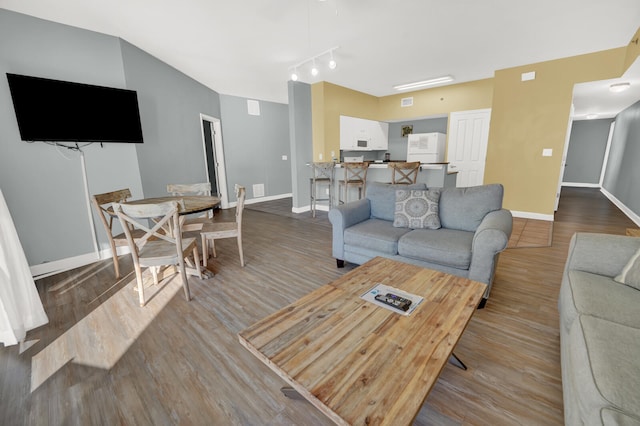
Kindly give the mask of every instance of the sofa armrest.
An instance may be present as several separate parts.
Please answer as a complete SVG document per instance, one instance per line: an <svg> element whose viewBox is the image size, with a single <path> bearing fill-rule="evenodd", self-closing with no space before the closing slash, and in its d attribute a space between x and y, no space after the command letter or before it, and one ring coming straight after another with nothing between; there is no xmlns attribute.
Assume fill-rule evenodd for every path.
<svg viewBox="0 0 640 426"><path fill-rule="evenodd" d="M336 206L329 211L328 218L332 225L333 232L332 245L332 254L334 258L344 260L344 230L354 225L370 218L370 203L368 199L364 198L356 201Z"/></svg>
<svg viewBox="0 0 640 426"><path fill-rule="evenodd" d="M472 256L469 274L470 279L482 282L488 285L487 291L485 297L489 294L496 266L497 259L497 255L504 250L507 246L512 230L513 219L510 210L502 209L487 214L484 218L474 234L472 246Z"/></svg>
<svg viewBox="0 0 640 426"><path fill-rule="evenodd" d="M569 270L578 270L610 277L614 277L621 272L623 268L636 251L640 248L640 238L618 235L590 233L577 233L573 235L570 244L564 274L565 276Z"/></svg>

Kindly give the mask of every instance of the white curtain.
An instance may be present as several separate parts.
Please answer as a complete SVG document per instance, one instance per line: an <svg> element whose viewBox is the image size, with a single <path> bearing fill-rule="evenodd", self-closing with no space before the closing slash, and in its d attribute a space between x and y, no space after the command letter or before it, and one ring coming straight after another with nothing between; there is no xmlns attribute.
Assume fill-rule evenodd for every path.
<svg viewBox="0 0 640 426"><path fill-rule="evenodd" d="M2 192L0 189L0 342L6 346L16 344L24 339L27 331L49 322L41 302L24 253Z"/></svg>

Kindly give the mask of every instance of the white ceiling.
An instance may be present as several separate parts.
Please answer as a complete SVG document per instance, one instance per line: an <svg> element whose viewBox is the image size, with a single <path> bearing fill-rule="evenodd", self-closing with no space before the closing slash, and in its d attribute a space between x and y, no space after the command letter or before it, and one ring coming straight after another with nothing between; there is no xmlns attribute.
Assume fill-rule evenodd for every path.
<svg viewBox="0 0 640 426"><path fill-rule="evenodd" d="M496 70L619 47L627 45L640 24L640 0L483 0L234 0L55 0L0 0L0 7L38 17L123 38L220 93L250 98L286 103L289 67L335 46L341 46L334 52L338 67L331 72L322 65L320 75L313 79L305 69L300 69L301 80L310 83L323 80L376 96L394 94L394 85L451 74L457 83L492 77Z"/></svg>

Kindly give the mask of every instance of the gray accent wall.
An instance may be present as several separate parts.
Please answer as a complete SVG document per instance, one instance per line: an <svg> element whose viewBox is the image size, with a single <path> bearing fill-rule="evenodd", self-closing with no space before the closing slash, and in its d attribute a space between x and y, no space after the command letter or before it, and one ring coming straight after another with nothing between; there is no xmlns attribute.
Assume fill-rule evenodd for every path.
<svg viewBox="0 0 640 426"><path fill-rule="evenodd" d="M40 142L29 143L21 141L6 77L6 72L121 88L126 88L119 40L113 37L47 21L0 9L0 71L0 184L29 264L34 265L95 253L90 215L83 178L80 153ZM126 186L137 196L143 195L138 169L135 146L124 144L104 144L104 148L94 144L83 148L87 172L89 192L103 192ZM104 246L106 239L103 229L98 229L99 245Z"/></svg>
<svg viewBox="0 0 640 426"><path fill-rule="evenodd" d="M188 183L207 182L206 161L201 128L200 113L219 118L221 114L219 94L124 40L120 40L121 44L122 58L127 88L138 92L141 119L144 139L144 143L136 146L140 173L146 198L167 195L166 185L170 183Z"/></svg>
<svg viewBox="0 0 640 426"><path fill-rule="evenodd" d="M224 95L220 95L221 123L228 188L233 188L236 183L246 187L248 201L254 199L253 185L264 184L264 197L275 197L291 193L291 158L289 142L289 130L288 105L265 101L259 101L260 115L250 115L248 111L247 98ZM234 191L228 191L231 196ZM286 161L281 157L286 156Z"/></svg>
<svg viewBox="0 0 640 426"><path fill-rule="evenodd" d="M56 23L0 9L0 70L0 143L2 147L0 158L0 186L6 200L29 264L54 271L80 265L98 258L93 242L96 235L98 250L108 249L107 236L96 214L88 205L90 195L129 187L134 198L165 195L167 182L184 183L206 181L204 148L201 133L200 113L215 117L221 117L220 98L217 93L127 42L118 38ZM6 78L6 72L134 90L138 93L144 144L93 144L81 147L86 167L87 189L84 184L81 153L41 142L29 143L21 141ZM287 106L280 106L276 125L282 146L288 149ZM284 187L291 177L288 170L271 179ZM226 161L227 170L235 170L237 165ZM267 124L267 133L274 134ZM226 128L233 134L233 126Z"/></svg>
<svg viewBox="0 0 640 426"><path fill-rule="evenodd" d="M291 169L292 189L293 194L292 199L293 210L310 205L310 193L309 180L311 173L308 164L313 161L312 130L312 106L311 86L305 83L289 81L288 85L290 142L292 165Z"/></svg>
<svg viewBox="0 0 640 426"><path fill-rule="evenodd" d="M390 123L389 126L389 146L388 151L391 157L391 160L402 161L406 161L407 155L407 136L402 137L401 128L406 125L413 125L413 133L426 133L437 132L447 134L448 118L446 117L440 117L438 118L431 118Z"/></svg>
<svg viewBox="0 0 640 426"><path fill-rule="evenodd" d="M637 166L640 162L640 100L616 116L616 123L612 139L608 161L603 183L603 188L615 197L636 215L640 216L640 167Z"/></svg>
<svg viewBox="0 0 640 426"><path fill-rule="evenodd" d="M599 185L604 158L607 143L610 130L610 126L614 119L609 119L587 120L573 121L567 153L566 164L563 177L563 183L591 184L595 185Z"/></svg>

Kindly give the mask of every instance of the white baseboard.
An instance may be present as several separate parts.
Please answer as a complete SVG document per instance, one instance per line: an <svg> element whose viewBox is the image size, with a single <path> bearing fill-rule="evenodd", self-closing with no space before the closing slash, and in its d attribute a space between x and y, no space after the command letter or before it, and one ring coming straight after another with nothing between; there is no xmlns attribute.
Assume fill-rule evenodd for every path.
<svg viewBox="0 0 640 426"><path fill-rule="evenodd" d="M92 263L100 260L111 259L112 255L111 249L107 248L99 252L97 257L95 253L89 253L73 257L45 263L37 265L30 266L30 270L34 279L43 278L63 272ZM129 247L121 246L116 248L119 256L131 253L130 252Z"/></svg>
<svg viewBox="0 0 640 426"><path fill-rule="evenodd" d="M537 220L549 221L553 222L554 220L554 215L550 215L530 212L513 211L513 209L511 212L513 217L523 218Z"/></svg>
<svg viewBox="0 0 640 426"><path fill-rule="evenodd" d="M601 192L614 204L628 216L636 225L640 226L640 216L639 216L631 210L619 200L612 194L605 189L601 187Z"/></svg>
<svg viewBox="0 0 640 426"><path fill-rule="evenodd" d="M309 205L305 205L307 206L297 207L293 207L292 210L293 213L302 213L311 211L311 206ZM329 211L329 206L327 205L322 205L318 204L317 206L316 204L316 210L321 211Z"/></svg>
<svg viewBox="0 0 640 426"><path fill-rule="evenodd" d="M600 184L596 183L587 183L567 182L563 182L562 185L564 187L573 187L594 188L600 188Z"/></svg>
<svg viewBox="0 0 640 426"><path fill-rule="evenodd" d="M98 261L99 259L95 252L49 262L37 265L30 266L31 273L34 279L42 278L59 273L82 266Z"/></svg>
<svg viewBox="0 0 640 426"><path fill-rule="evenodd" d="M283 194L278 195L261 197L249 199L245 199L245 205L258 203L267 201L271 201L286 198L290 198L292 197L292 193L287 193ZM229 204L229 208L237 206L237 202L232 202L230 203Z"/></svg>

